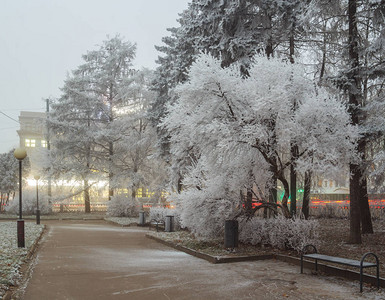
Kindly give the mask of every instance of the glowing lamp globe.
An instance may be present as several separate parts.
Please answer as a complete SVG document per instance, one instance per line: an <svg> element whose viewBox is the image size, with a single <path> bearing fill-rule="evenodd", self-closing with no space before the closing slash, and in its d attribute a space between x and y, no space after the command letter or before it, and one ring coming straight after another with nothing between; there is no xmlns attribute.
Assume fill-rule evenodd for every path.
<svg viewBox="0 0 385 300"><path fill-rule="evenodd" d="M14 152L14 154L15 158L21 161L22 160L27 156L27 153L25 149L23 148L17 148Z"/></svg>

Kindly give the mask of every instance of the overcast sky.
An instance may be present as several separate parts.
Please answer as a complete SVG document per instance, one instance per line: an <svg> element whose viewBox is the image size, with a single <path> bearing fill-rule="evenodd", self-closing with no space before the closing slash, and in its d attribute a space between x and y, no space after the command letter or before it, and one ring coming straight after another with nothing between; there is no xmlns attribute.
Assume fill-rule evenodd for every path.
<svg viewBox="0 0 385 300"><path fill-rule="evenodd" d="M118 33L126 40L137 43L137 54L134 62L135 68L146 67L153 69L156 67L155 61L159 53L155 50L154 45L161 45L161 38L169 35L167 28L178 26L178 14L188 7L189 0L1 0L0 19L0 132L1 139L0 146L0 153L8 152L12 147L18 147L19 140L16 132L20 124L5 116L5 114L17 121L20 111L45 111L44 98L60 96L60 89L68 72L74 69L82 63L81 56L89 50L93 50L105 40L107 35L113 36Z"/></svg>

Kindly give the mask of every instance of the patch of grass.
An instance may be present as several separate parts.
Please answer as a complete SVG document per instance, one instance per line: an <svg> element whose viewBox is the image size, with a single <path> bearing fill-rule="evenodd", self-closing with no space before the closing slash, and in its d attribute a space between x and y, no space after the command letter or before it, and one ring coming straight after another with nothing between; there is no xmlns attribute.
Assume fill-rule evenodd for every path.
<svg viewBox="0 0 385 300"><path fill-rule="evenodd" d="M21 277L20 270L21 265L24 263L29 251L43 231L44 225L37 225L30 222L25 223L25 248L18 248L17 241L17 226L16 222L0 222L0 264L0 299L10 287L16 285Z"/></svg>
<svg viewBox="0 0 385 300"><path fill-rule="evenodd" d="M206 254L213 256L244 256L259 255L268 254L272 253L272 249L262 248L255 246L249 245L245 245L240 243L238 247L232 251L224 248L224 244L223 239L217 239L209 241L205 241L201 240L195 238L194 235L186 231L178 231L174 232L153 232L147 233L150 235L168 242L178 245Z"/></svg>
<svg viewBox="0 0 385 300"><path fill-rule="evenodd" d="M54 213L47 215L41 215L41 220L63 220L67 219L76 220L101 220L105 218L106 214L105 212L93 212L89 213L77 212L66 212L64 213ZM20 217L18 215L2 213L0 215L0 220L12 220L12 219L16 220ZM24 215L23 213L23 219L28 220L34 220L36 219L36 215Z"/></svg>

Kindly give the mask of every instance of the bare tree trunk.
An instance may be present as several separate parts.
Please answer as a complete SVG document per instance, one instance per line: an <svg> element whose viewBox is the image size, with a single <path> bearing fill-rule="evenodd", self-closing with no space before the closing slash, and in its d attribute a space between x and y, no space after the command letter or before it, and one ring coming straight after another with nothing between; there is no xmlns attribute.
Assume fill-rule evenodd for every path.
<svg viewBox="0 0 385 300"><path fill-rule="evenodd" d="M90 201L90 194L89 190L90 190L88 182L88 180L84 180L83 185L84 183L84 197L85 209L85 213L89 213L91 212Z"/></svg>
<svg viewBox="0 0 385 300"><path fill-rule="evenodd" d="M367 180L366 176L362 170L362 167L360 170L360 178L361 178L359 187L359 198L361 217L361 223L362 233L365 234L372 234L373 232L373 228L370 210L369 206L369 202L367 190ZM359 152L364 154L363 160L367 159L366 158L365 154L366 150L366 142L367 141L363 140L360 143L359 148Z"/></svg>
<svg viewBox="0 0 385 300"><path fill-rule="evenodd" d="M4 212L3 211L3 208L5 207L3 207L5 203L5 199L3 199L4 194L2 191L0 194L0 213Z"/></svg>
<svg viewBox="0 0 385 300"><path fill-rule="evenodd" d="M357 11L357 0L349 0L348 5L349 35L349 55L351 72L349 73L349 77L351 86L349 92L349 110L351 117L352 125L359 125L359 111L360 103L359 98L361 96L361 80L359 72L360 62L359 64L358 41L359 37L358 32L356 15ZM359 165L351 163L350 168L350 232L349 242L355 244L359 244L362 242L361 237L360 222L361 218L360 213L360 196L362 192L360 188L361 170Z"/></svg>
<svg viewBox="0 0 385 300"><path fill-rule="evenodd" d="M291 148L291 154L290 175L290 201L291 199L290 206L290 211L293 216L296 215L297 197L297 173L295 169L295 167L296 161L298 157L298 146L296 145L292 145Z"/></svg>
<svg viewBox="0 0 385 300"><path fill-rule="evenodd" d="M325 73L326 59L327 46L326 31L326 23L325 21L323 28L323 38L322 55L322 60L320 74L320 80L321 82L323 78Z"/></svg>
<svg viewBox="0 0 385 300"><path fill-rule="evenodd" d="M278 200L277 193L277 182L276 167L271 166L270 169L272 175L271 180L271 184L269 192L269 202L274 203L276 204ZM275 150L277 146L276 131L276 121L275 117L271 120L270 124L273 134L270 141L271 147ZM271 210L269 210L269 217L278 215L277 214L277 213ZM273 154L270 158L271 161L276 161L276 159ZM266 209L265 208L266 214L266 216L264 213L264 217L266 217L267 217L267 213Z"/></svg>
<svg viewBox="0 0 385 300"><path fill-rule="evenodd" d="M366 178L362 179L365 183L363 183L360 187L360 201L361 219L362 233L365 234L370 234L374 233L373 228L370 210L367 191L367 179Z"/></svg>
<svg viewBox="0 0 385 300"><path fill-rule="evenodd" d="M278 175L278 180L280 180L284 188L284 193L281 204L282 208L282 212L283 214L286 218L290 218L291 216L288 206L289 190L289 184L285 177L284 178L283 174L279 174L281 175Z"/></svg>
<svg viewBox="0 0 385 300"><path fill-rule="evenodd" d="M296 210L297 202L296 204L297 196L297 173L295 169L296 160L298 159L298 146L295 144L291 144L291 154L290 177L290 201L291 199L290 207L290 211L292 215L296 215ZM295 25L293 21L292 27L292 31L289 42L290 54L290 62L294 64L294 29ZM294 112L297 108L297 104L293 102L293 110Z"/></svg>
<svg viewBox="0 0 385 300"><path fill-rule="evenodd" d="M355 164L351 164L350 167L351 178L350 181L350 230L349 243L355 244L359 244L363 241L361 239L360 220L360 203L359 199L360 195L359 183L360 179L359 165Z"/></svg>
<svg viewBox="0 0 385 300"><path fill-rule="evenodd" d="M109 177L109 201L114 195L114 190L112 186L113 177L112 164L112 157L114 152L113 149L113 143L111 142L109 142Z"/></svg>
<svg viewBox="0 0 385 300"><path fill-rule="evenodd" d="M302 208L302 212L306 220L309 218L309 205L310 201L311 183L311 171L307 171L305 172L304 189L303 199Z"/></svg>
<svg viewBox="0 0 385 300"><path fill-rule="evenodd" d="M367 184L367 178L363 171L362 174L360 189L360 199L361 221L362 234L370 234L374 233L373 228L371 214L369 204ZM363 98L364 100L363 105L366 105L366 100L368 96L368 81L369 79L367 75L363 81ZM358 146L360 147L359 151L362 155L364 162L366 162L367 144L367 140L363 139L361 144ZM370 35L370 22L371 22L370 18L367 18L366 29L366 40L368 40ZM364 67L367 68L368 66L368 54L366 54L364 60ZM366 118L366 114L364 114L362 118Z"/></svg>
<svg viewBox="0 0 385 300"><path fill-rule="evenodd" d="M272 179L272 186L269 191L269 202L273 203L277 203L278 197L277 188L278 190L277 184L277 180L275 176L273 174L271 181ZM272 215L276 215L276 213L271 210L269 210L270 214L270 218L271 216ZM268 217L267 216L267 209L265 209L264 212L264 218Z"/></svg>
<svg viewBox="0 0 385 300"><path fill-rule="evenodd" d="M266 56L269 58L273 56L273 50L272 37L271 28L272 24L272 19L271 15L268 15L267 18L268 23L266 27L269 32L268 31L269 36L267 40L267 43L265 49Z"/></svg>
<svg viewBox="0 0 385 300"><path fill-rule="evenodd" d="M248 187L247 191L246 196L245 211L247 216L251 216L252 214L252 198L253 194L250 187L249 189Z"/></svg>
<svg viewBox="0 0 385 300"><path fill-rule="evenodd" d="M268 58L273 57L273 48L271 32L271 25L272 19L271 15L268 15L267 18L268 22L266 27L269 28L269 38L267 39L267 43L265 49L265 53ZM271 186L269 189L269 202L273 203L277 203L277 180L274 174L274 170L272 170ZM270 209L264 208L263 214L264 218L268 218L268 213L271 217L271 213L272 214L276 215ZM271 124L272 129L275 133L275 120L273 120ZM273 145L276 144L276 139L275 135L274 135L271 142Z"/></svg>
<svg viewBox="0 0 385 300"><path fill-rule="evenodd" d="M180 194L182 190L183 185L182 184L182 178L179 174L179 176L177 184L177 192Z"/></svg>

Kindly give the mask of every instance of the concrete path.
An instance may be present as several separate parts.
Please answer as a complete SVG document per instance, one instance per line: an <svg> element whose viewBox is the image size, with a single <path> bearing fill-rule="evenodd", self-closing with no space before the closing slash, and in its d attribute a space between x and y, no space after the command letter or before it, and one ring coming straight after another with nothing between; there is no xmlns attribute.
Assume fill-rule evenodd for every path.
<svg viewBox="0 0 385 300"><path fill-rule="evenodd" d="M146 229L132 227L128 228L117 227L101 221L47 221L48 231L43 240L33 265L34 269L25 289L22 299L28 300L101 299L307 299L384 299L376 292L366 292L360 296L358 282L349 282L330 277L325 277L299 273L299 267L273 260L213 265L205 261L170 248L145 237Z"/></svg>

